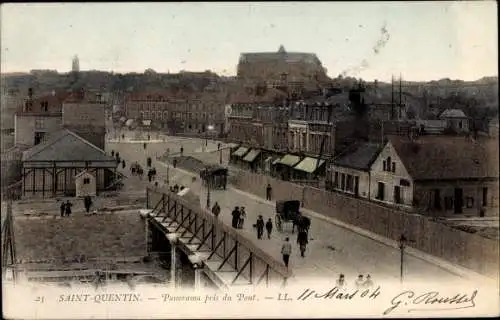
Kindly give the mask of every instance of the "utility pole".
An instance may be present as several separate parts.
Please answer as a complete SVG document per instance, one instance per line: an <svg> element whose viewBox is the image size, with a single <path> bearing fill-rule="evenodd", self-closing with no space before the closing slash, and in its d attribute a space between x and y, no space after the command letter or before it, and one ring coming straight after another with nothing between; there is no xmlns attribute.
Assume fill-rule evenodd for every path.
<svg viewBox="0 0 500 320"><path fill-rule="evenodd" d="M404 271L403 267L404 265L404 252L406 245L407 240L403 233L400 237L399 241L400 255L400 282L403 283Z"/></svg>

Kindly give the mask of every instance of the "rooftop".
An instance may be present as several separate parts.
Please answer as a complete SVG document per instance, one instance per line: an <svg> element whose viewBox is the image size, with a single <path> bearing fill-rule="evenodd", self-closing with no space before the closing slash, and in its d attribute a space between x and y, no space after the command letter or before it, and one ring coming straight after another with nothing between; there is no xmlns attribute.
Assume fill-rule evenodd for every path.
<svg viewBox="0 0 500 320"><path fill-rule="evenodd" d="M406 137L396 136L390 136L389 140L395 149L412 178L416 180L441 179L498 178L499 173L498 156L498 144L491 139L479 140L473 140L467 137L435 136L421 136L412 141Z"/></svg>
<svg viewBox="0 0 500 320"><path fill-rule="evenodd" d="M463 111L459 109L447 109L443 111L439 117L442 119L445 118L467 118L467 117Z"/></svg>
<svg viewBox="0 0 500 320"><path fill-rule="evenodd" d="M376 159L382 148L380 144L365 143L360 145L356 148L350 152L337 158L337 159L333 161L333 165L351 168L366 171L368 171L373 163Z"/></svg>

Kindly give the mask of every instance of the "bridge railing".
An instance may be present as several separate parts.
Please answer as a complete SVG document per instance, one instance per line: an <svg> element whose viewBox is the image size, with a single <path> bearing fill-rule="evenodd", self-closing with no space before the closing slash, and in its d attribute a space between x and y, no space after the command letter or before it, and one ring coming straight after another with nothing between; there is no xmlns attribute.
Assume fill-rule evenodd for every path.
<svg viewBox="0 0 500 320"><path fill-rule="evenodd" d="M286 284L292 273L285 266L235 230L218 219L209 211L201 208L199 204L193 204L165 189L156 189L147 187L147 198L148 208L153 209L152 216L163 217L165 222L167 218L178 225L176 232L185 238L189 231L190 236L189 242L194 243L194 239L198 239L196 250L209 248L210 254L207 261L213 260L215 255L218 259L217 270L229 271L228 267L238 273L231 279L231 284L237 283L241 284L246 282L256 286L261 285Z"/></svg>

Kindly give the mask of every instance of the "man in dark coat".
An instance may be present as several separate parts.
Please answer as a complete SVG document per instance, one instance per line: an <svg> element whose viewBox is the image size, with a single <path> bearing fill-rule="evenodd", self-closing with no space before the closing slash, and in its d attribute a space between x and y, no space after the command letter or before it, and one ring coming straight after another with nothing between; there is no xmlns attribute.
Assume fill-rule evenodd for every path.
<svg viewBox="0 0 500 320"><path fill-rule="evenodd" d="M214 206L212 208L212 212L215 217L218 217L219 213L220 215L221 209L219 205L218 202L215 202Z"/></svg>
<svg viewBox="0 0 500 320"><path fill-rule="evenodd" d="M270 184L268 184L266 188L266 200L271 200L272 196L272 188Z"/></svg>
<svg viewBox="0 0 500 320"><path fill-rule="evenodd" d="M266 223L265 227L266 227L268 239L272 238L271 237L271 235L273 227L272 219L270 217Z"/></svg>
<svg viewBox="0 0 500 320"><path fill-rule="evenodd" d="M306 257L305 256L306 247L308 243L308 235L306 231L302 230L300 231L299 232L297 238L297 242L299 245L300 250L301 254L302 257Z"/></svg>
<svg viewBox="0 0 500 320"><path fill-rule="evenodd" d="M64 217L65 213L65 211L66 205L64 201L62 201L60 207L60 213L61 217Z"/></svg>
<svg viewBox="0 0 500 320"><path fill-rule="evenodd" d="M87 213L89 213L91 205L92 205L92 200L90 196L85 196L84 201L84 205Z"/></svg>
<svg viewBox="0 0 500 320"><path fill-rule="evenodd" d="M233 211L232 212L232 227L237 229L240 218L240 214L241 215L238 207L235 207Z"/></svg>
<svg viewBox="0 0 500 320"><path fill-rule="evenodd" d="M256 223L257 233L257 235L258 239L262 239L263 231L264 233L264 223L265 225L262 215L259 215L259 216Z"/></svg>
<svg viewBox="0 0 500 320"><path fill-rule="evenodd" d="M67 201L65 204L65 215L69 217L70 216L72 212L71 207L72 207L72 203L68 200Z"/></svg>

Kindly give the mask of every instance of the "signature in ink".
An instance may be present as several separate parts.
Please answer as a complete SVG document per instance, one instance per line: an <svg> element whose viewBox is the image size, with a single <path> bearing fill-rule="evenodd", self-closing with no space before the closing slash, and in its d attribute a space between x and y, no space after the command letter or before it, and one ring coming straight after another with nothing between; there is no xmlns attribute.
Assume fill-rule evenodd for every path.
<svg viewBox="0 0 500 320"><path fill-rule="evenodd" d="M407 312L430 311L436 311L453 310L471 308L475 307L475 300L478 291L476 290L469 294L467 293L459 293L452 296L445 296L436 291L431 291L417 295L414 291L408 290L400 293L391 299L391 306L384 311L382 315L386 315L397 309L406 308Z"/></svg>

